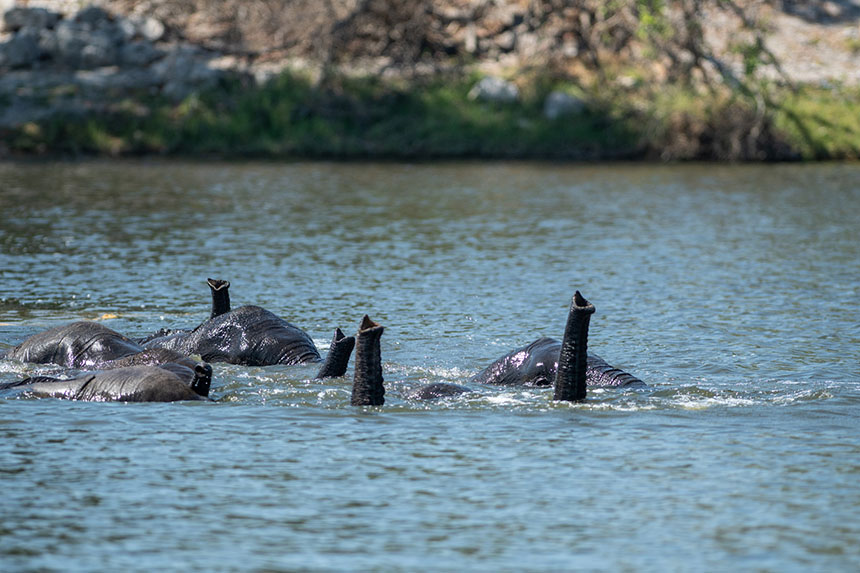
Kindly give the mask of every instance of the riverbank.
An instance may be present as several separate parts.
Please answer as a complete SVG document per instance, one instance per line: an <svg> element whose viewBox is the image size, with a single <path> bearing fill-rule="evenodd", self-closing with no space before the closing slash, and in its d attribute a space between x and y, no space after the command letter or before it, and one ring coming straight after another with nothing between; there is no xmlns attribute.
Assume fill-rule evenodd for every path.
<svg viewBox="0 0 860 573"><path fill-rule="evenodd" d="M538 91L512 104L469 99L474 83L466 79L437 80L404 88L369 78L336 80L337 86L321 88L302 75L284 73L263 86L250 88L237 79L188 96L178 103L145 94L127 98L96 114L59 114L5 132L6 155L103 156L168 155L211 157L333 158L348 159L515 158L581 160L642 159L651 160L850 160L860 158L860 91L804 88L795 92L779 90L780 103L764 120L742 100L713 98L707 101L694 94L683 93L650 100L610 97L576 113L552 118L546 115L546 100Z"/></svg>
<svg viewBox="0 0 860 573"><path fill-rule="evenodd" d="M651 14L623 9L601 21L584 7L576 14L543 11L508 1L479 12L477 3L467 1L458 13L436 3L413 2L398 13L365 7L295 23L281 13L282 23L251 12L230 14L231 3L206 11L207 2L178 3L115 1L65 14L38 7L16 8L5 15L5 41L0 48L0 156L160 155L298 158L302 157L419 159L436 157L691 160L854 160L860 157L860 72L844 56L860 52L854 2L830 3L843 12L818 13L802 2L764 16L741 6L736 12L676 13ZM807 48L793 58L784 57L804 37ZM697 26L706 18L715 24L704 33Z"/></svg>

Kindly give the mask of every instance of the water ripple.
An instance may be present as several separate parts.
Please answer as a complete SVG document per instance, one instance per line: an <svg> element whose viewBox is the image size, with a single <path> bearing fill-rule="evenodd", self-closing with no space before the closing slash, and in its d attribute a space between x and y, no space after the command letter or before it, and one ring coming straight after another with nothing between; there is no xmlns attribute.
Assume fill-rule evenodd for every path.
<svg viewBox="0 0 860 573"><path fill-rule="evenodd" d="M0 500L0 570L120 570L502 571L593 570L855 570L860 562L856 412L860 402L856 265L859 241L857 166L578 166L513 164L387 165L144 162L0 164L1 350L36 332L77 319L97 320L134 337L165 327L193 327L208 316L207 276L230 279L233 304L260 304L306 329L324 353L336 325L353 333L365 312L386 326L382 349L387 390L384 407L350 407L351 376L315 382L317 366L249 368L216 363L211 404L114 404L0 396L0 471L6 486ZM595 304L588 348L649 383L643 389L593 389L584 403L553 403L551 389L470 386L474 392L431 402L408 398L410 390L433 381L463 384L495 358L540 336L561 337L572 290L578 288ZM0 383L35 374L75 374L53 367L0 360Z"/></svg>

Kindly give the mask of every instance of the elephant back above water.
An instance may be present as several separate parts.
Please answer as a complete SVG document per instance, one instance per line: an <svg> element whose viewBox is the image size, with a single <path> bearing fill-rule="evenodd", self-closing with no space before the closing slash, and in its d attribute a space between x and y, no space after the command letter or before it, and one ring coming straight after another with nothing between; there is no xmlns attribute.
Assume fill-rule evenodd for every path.
<svg viewBox="0 0 860 573"><path fill-rule="evenodd" d="M188 381L173 371L170 364L161 366L141 365L96 372L65 380L47 377L34 377L17 382L0 385L0 390L17 390L33 397L48 397L87 401L166 402L190 400L207 400L211 383L212 369L208 364L198 364L195 368L193 380Z"/></svg>
<svg viewBox="0 0 860 573"><path fill-rule="evenodd" d="M249 305L234 309L211 318L190 332L183 332L153 339L145 343L145 348L165 348L175 350L181 353L200 355L206 362L225 362L242 365L258 366L280 364L289 365L319 362L321 357L313 341L306 332L269 311L258 306Z"/></svg>
<svg viewBox="0 0 860 573"><path fill-rule="evenodd" d="M209 319L192 330L163 330L139 340L148 349L160 348L169 349L188 354L198 354L210 362L225 362L242 365L262 366L279 364L288 365L314 363L322 360L316 347L309 335L303 330L261 307L252 305L231 309L229 294L230 281L208 278L207 282L212 295L212 308ZM346 371L355 342L355 337L344 335L340 329L336 329L326 359L315 378L341 377Z"/></svg>
<svg viewBox="0 0 860 573"><path fill-rule="evenodd" d="M143 347L121 334L99 323L87 321L80 321L52 328L28 338L7 353L6 358L33 363L51 363L73 368L95 368L107 361L123 358L141 352Z"/></svg>
<svg viewBox="0 0 860 573"><path fill-rule="evenodd" d="M195 377L199 362L177 351L161 348L153 348L151 349L144 349L140 352L117 359L107 361L97 364L98 370L107 370L137 366L149 365L156 366L169 370L190 384Z"/></svg>
<svg viewBox="0 0 860 573"><path fill-rule="evenodd" d="M496 385L520 385L540 387L551 386L556 377L562 345L560 341L547 337L542 337L529 344L511 351L490 364L471 379L472 383ZM588 352L586 363L586 381L588 386L601 387L642 387L647 386L643 381L628 373L613 367L598 355Z"/></svg>

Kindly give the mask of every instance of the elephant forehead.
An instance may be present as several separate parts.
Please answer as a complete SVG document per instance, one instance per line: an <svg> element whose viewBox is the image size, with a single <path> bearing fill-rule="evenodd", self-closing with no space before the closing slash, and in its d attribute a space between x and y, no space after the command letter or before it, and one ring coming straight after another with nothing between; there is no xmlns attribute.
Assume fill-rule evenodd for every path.
<svg viewBox="0 0 860 573"><path fill-rule="evenodd" d="M557 366L558 361L559 349L547 348L543 347L536 350L525 350L517 352L510 357L509 366L517 369L525 373L535 374L535 373L554 370Z"/></svg>
<svg viewBox="0 0 860 573"><path fill-rule="evenodd" d="M561 343L555 339L547 338L542 338L537 340L526 348L530 360L536 365L539 363L548 363L552 364L557 362L561 347Z"/></svg>
<svg viewBox="0 0 860 573"><path fill-rule="evenodd" d="M524 364L531 359L530 353L526 350L521 350L513 353L509 356L508 361L509 366L517 368L521 367Z"/></svg>

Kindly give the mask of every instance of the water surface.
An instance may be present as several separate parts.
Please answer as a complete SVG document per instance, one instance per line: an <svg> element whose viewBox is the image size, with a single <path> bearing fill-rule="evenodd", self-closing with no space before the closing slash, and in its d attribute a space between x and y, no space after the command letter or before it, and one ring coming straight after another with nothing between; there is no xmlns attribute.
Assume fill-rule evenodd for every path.
<svg viewBox="0 0 860 573"><path fill-rule="evenodd" d="M386 327L382 348L387 389L384 408L349 407L350 378L313 382L316 367L215 367L212 404L100 404L0 397L0 470L7 487L0 501L0 570L487 570L846 570L860 567L859 437L860 327L857 314L860 250L860 166L682 166L487 164L174 163L143 162L0 164L0 347L12 346L40 329L89 318L135 337L163 327L193 327L209 315L208 277L230 279L233 305L260 304L308 330L323 352L336 325L352 333L365 312ZM649 383L647 390L596 390L584 404L553 403L550 390L476 387L474 394L436 402L409 401L406 390L430 381L465 382L491 360L540 336L560 337L575 288L595 304L589 348ZM0 360L0 382L61 369Z"/></svg>

